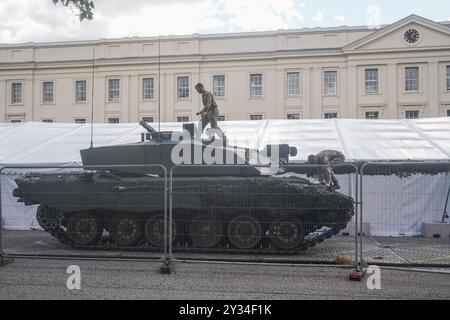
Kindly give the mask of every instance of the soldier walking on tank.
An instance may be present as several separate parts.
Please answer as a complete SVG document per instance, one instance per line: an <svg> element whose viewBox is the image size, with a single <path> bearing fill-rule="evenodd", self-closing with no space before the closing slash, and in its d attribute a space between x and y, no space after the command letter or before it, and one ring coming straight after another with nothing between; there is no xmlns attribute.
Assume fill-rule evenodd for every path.
<svg viewBox="0 0 450 320"><path fill-rule="evenodd" d="M337 165L345 163L345 158L344 154L338 151L334 150L325 150L315 155L310 155L308 158L308 163L315 165ZM332 190L336 190L340 189L339 183L331 167L323 167L321 172L320 177L324 182L326 187Z"/></svg>
<svg viewBox="0 0 450 320"><path fill-rule="evenodd" d="M195 115L201 115L202 128L202 132L209 122L210 126L211 124L211 128L220 132L222 136L224 141L228 141L226 137L222 130L217 125L219 113L218 106L214 99L214 98L211 92L207 91L202 83L198 83L195 87L198 93L202 95L202 101L204 106L202 110Z"/></svg>

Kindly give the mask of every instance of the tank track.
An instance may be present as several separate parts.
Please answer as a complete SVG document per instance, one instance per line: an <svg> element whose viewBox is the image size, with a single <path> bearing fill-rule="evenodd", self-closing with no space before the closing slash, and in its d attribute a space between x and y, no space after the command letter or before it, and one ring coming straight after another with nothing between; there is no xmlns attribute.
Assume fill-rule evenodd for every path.
<svg viewBox="0 0 450 320"><path fill-rule="evenodd" d="M306 230L306 235L303 239L301 245L294 249L284 249L274 248L267 236L262 238L259 248L247 249L233 248L228 241L219 247L211 248L202 248L194 246L187 246L187 241L185 244L177 243L173 243L173 252L180 253L209 253L232 254L247 254L270 255L291 255L298 254L336 235L341 231L345 229L347 225L351 220L354 213L352 208L341 215L338 223L332 223L327 226L311 230ZM48 226L40 224L44 231L48 232L62 244L69 246L76 249L85 250L101 250L112 251L116 250L125 251L129 251L162 252L163 248L150 245L145 239L141 239L137 244L129 247L125 246L120 246L113 243L109 237L103 236L98 243L90 245L81 245L77 244L69 237L65 225L49 228ZM45 210L41 208L37 210Z"/></svg>

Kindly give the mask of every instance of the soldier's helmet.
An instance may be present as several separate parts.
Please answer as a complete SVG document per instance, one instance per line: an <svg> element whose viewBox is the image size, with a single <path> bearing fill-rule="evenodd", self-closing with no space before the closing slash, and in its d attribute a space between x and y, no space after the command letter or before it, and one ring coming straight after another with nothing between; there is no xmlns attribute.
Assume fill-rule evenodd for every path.
<svg viewBox="0 0 450 320"><path fill-rule="evenodd" d="M195 87L195 89L202 91L204 90L204 85L201 83L197 83Z"/></svg>
<svg viewBox="0 0 450 320"><path fill-rule="evenodd" d="M317 162L317 156L312 154L308 156L308 163L311 164L316 164Z"/></svg>

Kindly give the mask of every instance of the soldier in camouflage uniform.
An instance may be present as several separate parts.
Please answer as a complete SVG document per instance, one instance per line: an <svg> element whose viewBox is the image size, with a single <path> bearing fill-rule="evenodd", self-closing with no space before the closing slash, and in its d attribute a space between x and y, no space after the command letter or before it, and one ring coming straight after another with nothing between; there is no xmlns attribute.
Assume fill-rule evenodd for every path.
<svg viewBox="0 0 450 320"><path fill-rule="evenodd" d="M211 92L206 91L202 83L198 83L195 87L198 93L202 95L202 101L204 106L202 110L196 114L201 115L202 127L202 132L209 122L212 129L218 130L221 134L225 142L227 139L223 131L219 128L217 123L219 114L218 105L217 105Z"/></svg>
<svg viewBox="0 0 450 320"><path fill-rule="evenodd" d="M341 164L345 162L345 158L344 154L338 151L334 150L325 150L316 155L310 155L308 158L308 163L315 165L337 165ZM339 183L331 167L323 167L322 171L320 175L320 179L324 182L327 187L333 190L341 189Z"/></svg>

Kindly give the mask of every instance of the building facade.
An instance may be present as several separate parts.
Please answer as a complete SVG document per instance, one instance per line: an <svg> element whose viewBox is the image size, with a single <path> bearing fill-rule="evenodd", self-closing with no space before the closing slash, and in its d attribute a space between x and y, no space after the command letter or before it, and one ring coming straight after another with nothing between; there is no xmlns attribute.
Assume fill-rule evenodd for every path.
<svg viewBox="0 0 450 320"><path fill-rule="evenodd" d="M197 120L195 113L201 109L201 97L193 88L198 81L214 94L223 120L358 118L390 119L450 116L450 24L434 22L414 15L379 29L362 27L310 28L284 31L211 35L171 36L144 38L101 39L97 41L0 45L0 122L42 121L47 122L136 122L142 119L149 122L161 120L167 122Z"/></svg>

